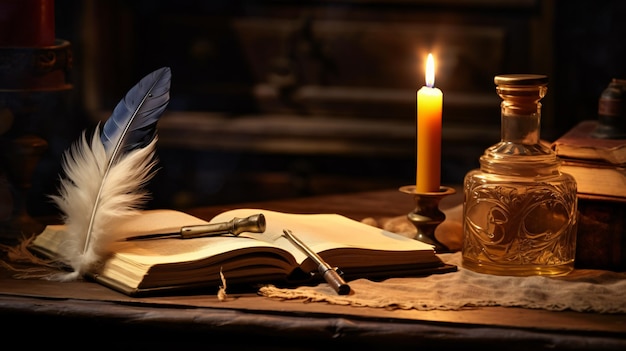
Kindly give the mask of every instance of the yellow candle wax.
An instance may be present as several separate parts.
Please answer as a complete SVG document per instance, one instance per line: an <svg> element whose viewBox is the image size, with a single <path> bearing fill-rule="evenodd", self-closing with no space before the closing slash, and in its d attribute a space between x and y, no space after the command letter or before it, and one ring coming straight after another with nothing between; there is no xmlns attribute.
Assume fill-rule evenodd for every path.
<svg viewBox="0 0 626 351"><path fill-rule="evenodd" d="M440 187L441 159L442 106L443 98L443 94L441 90L434 87L434 60L429 53L427 64L426 75L426 82L427 86L420 88L417 93L417 161L416 184L416 192L438 192Z"/></svg>

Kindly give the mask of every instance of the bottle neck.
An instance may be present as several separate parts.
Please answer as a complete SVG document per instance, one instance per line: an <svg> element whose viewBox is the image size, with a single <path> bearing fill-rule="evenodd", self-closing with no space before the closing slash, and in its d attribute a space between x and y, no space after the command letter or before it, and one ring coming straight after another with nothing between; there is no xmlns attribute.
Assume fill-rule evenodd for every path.
<svg viewBox="0 0 626 351"><path fill-rule="evenodd" d="M509 101L503 101L501 104L501 138L503 142L510 142L519 144L530 145L539 144L540 138L541 103L535 101L531 104L523 105Z"/></svg>
<svg viewBox="0 0 626 351"><path fill-rule="evenodd" d="M503 100L501 104L501 141L487 149L480 160L481 168L485 171L495 173L505 173L513 175L526 176L552 175L558 172L559 161L554 153L548 146L543 144L540 139L541 105L540 100L545 95L547 87L539 85L530 86L497 86L497 92Z"/></svg>
<svg viewBox="0 0 626 351"><path fill-rule="evenodd" d="M496 88L498 95L502 98L501 109L501 141L493 151L519 156L545 154L550 152L540 143L540 137L541 105L540 101L545 95L548 88L544 85L501 85Z"/></svg>

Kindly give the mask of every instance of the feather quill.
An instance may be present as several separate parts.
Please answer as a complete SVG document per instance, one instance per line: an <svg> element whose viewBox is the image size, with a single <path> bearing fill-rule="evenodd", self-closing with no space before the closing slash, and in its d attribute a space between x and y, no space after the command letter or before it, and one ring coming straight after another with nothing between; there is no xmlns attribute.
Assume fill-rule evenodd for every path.
<svg viewBox="0 0 626 351"><path fill-rule="evenodd" d="M61 274L51 278L58 280L70 280L75 279L96 268L112 243L120 239L111 234L122 219L134 214L147 201L147 192L144 187L153 176L156 163L155 150L157 139L157 122L169 103L171 72L167 66L147 75L128 91L124 98L118 103L102 128L98 124L92 137L88 138L85 132L63 155L62 165L65 177L60 180L59 194L50 196L62 212L69 239L61 245L61 253L74 272Z"/></svg>

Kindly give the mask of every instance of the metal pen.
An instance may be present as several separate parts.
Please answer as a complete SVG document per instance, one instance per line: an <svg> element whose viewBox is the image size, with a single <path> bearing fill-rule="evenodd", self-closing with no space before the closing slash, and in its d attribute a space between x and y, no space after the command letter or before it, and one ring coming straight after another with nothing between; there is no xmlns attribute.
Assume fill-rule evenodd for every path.
<svg viewBox="0 0 626 351"><path fill-rule="evenodd" d="M318 267L318 270L328 284L340 295L347 295L351 290L350 286L346 283L337 271L337 269L332 267L327 263L315 252L308 247L305 243L300 240L288 229L284 229L283 232L289 240L315 262Z"/></svg>
<svg viewBox="0 0 626 351"><path fill-rule="evenodd" d="M195 238L213 236L230 235L237 236L243 232L262 233L266 230L266 222L264 214L260 213L243 218L234 218L228 222L204 224L205 225L194 225L181 227L180 231L163 233L147 234L129 237L124 240L128 241L167 238L191 239Z"/></svg>

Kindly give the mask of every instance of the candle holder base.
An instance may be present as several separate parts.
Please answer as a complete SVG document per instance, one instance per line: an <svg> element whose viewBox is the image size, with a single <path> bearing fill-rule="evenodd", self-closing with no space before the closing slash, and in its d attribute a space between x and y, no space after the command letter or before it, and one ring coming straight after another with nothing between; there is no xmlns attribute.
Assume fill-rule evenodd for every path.
<svg viewBox="0 0 626 351"><path fill-rule="evenodd" d="M449 248L437 240L435 236L435 230L437 226L445 220L446 216L439 208L440 201L446 196L457 193L455 189L449 187L441 186L439 192L425 192L421 193L416 191L415 186L411 185L400 187L401 192L411 195L413 195L416 206L412 212L408 213L407 217L418 230L414 239L421 241L434 246L437 253L451 252Z"/></svg>

